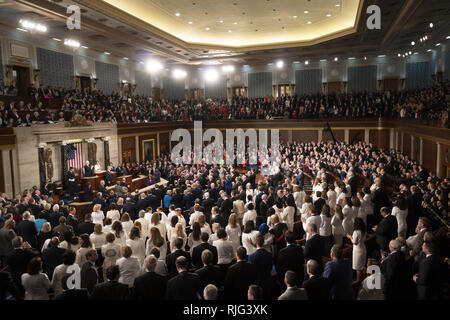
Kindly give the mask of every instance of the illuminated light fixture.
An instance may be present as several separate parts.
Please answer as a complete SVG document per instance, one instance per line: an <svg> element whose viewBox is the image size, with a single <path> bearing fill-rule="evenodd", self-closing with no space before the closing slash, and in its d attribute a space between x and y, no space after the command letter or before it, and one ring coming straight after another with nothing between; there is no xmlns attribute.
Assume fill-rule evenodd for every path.
<svg viewBox="0 0 450 320"><path fill-rule="evenodd" d="M412 55L412 53L413 52L409 51L409 55Z"/></svg>
<svg viewBox="0 0 450 320"><path fill-rule="evenodd" d="M280 60L276 62L276 67L279 69L283 68L284 64L285 63L281 60Z"/></svg>
<svg viewBox="0 0 450 320"><path fill-rule="evenodd" d="M298 16L294 15L293 17L294 19L298 18Z"/></svg>
<svg viewBox="0 0 450 320"><path fill-rule="evenodd" d="M64 41L64 45L66 45L71 47L78 48L80 47L80 43L77 41L73 39L65 39Z"/></svg>
<svg viewBox="0 0 450 320"><path fill-rule="evenodd" d="M18 30L24 32L28 32L28 30L20 28L15 28Z"/></svg>
<svg viewBox="0 0 450 320"><path fill-rule="evenodd" d="M174 14L178 17L180 16L180 13L179 14L178 12Z"/></svg>
<svg viewBox="0 0 450 320"><path fill-rule="evenodd" d="M304 13L307 14L310 12L307 10L305 10Z"/></svg>
<svg viewBox="0 0 450 320"><path fill-rule="evenodd" d="M60 42L63 40L56 38L51 38L56 41Z"/></svg>
<svg viewBox="0 0 450 320"><path fill-rule="evenodd" d="M125 83L123 84L127 83L127 80L122 80L122 83Z"/></svg>
<svg viewBox="0 0 450 320"><path fill-rule="evenodd" d="M172 76L176 79L181 79L186 77L187 75L186 71L179 69L174 69L172 72Z"/></svg>
<svg viewBox="0 0 450 320"><path fill-rule="evenodd" d="M414 52L414 55L420 54L418 52Z"/></svg>
<svg viewBox="0 0 450 320"><path fill-rule="evenodd" d="M442 44L438 43L437 42L436 46L440 46Z"/></svg>
<svg viewBox="0 0 450 320"><path fill-rule="evenodd" d="M104 54L109 55L110 55L110 53L105 51Z"/></svg>
<svg viewBox="0 0 450 320"><path fill-rule="evenodd" d="M312 22L310 21L308 21L307 24L312 24Z"/></svg>
<svg viewBox="0 0 450 320"><path fill-rule="evenodd" d="M192 24L194 22L190 21L189 20L188 24Z"/></svg>
<svg viewBox="0 0 450 320"><path fill-rule="evenodd" d="M228 30L229 33L233 32L231 31L233 30Z"/></svg>
<svg viewBox="0 0 450 320"><path fill-rule="evenodd" d="M210 27L206 27L205 30L208 31L210 30Z"/></svg>
<svg viewBox="0 0 450 320"><path fill-rule="evenodd" d="M233 65L224 65L226 66L222 66L222 71L225 72L234 72L235 68Z"/></svg>
<svg viewBox="0 0 450 320"><path fill-rule="evenodd" d="M146 67L147 71L152 73L155 72L155 73L158 72L163 69L163 66L159 61L155 60L150 60L146 63Z"/></svg>
<svg viewBox="0 0 450 320"><path fill-rule="evenodd" d="M329 17L333 16L330 14L325 15L328 17Z"/></svg>
<svg viewBox="0 0 450 320"><path fill-rule="evenodd" d="M434 24L433 26L433 23L430 23L429 26L431 28L433 28Z"/></svg>
<svg viewBox="0 0 450 320"><path fill-rule="evenodd" d="M334 6L339 7L340 7L340 4L337 4Z"/></svg>
<svg viewBox="0 0 450 320"><path fill-rule="evenodd" d="M21 26L25 29L30 30L35 30L39 32L45 32L47 31L47 27L46 26L41 24L37 24L31 21L21 19L19 22Z"/></svg>
<svg viewBox="0 0 450 320"><path fill-rule="evenodd" d="M383 58L387 56L385 55L378 55L379 58Z"/></svg>
<svg viewBox="0 0 450 320"><path fill-rule="evenodd" d="M218 79L218 73L216 69L209 69L204 72L204 77L206 81L211 82L216 82Z"/></svg>
<svg viewBox="0 0 450 320"><path fill-rule="evenodd" d="M299 61L295 61L292 63L296 64L300 64L300 62Z"/></svg>
<svg viewBox="0 0 450 320"><path fill-rule="evenodd" d="M402 57L405 58L405 55L403 53Z"/></svg>
<svg viewBox="0 0 450 320"><path fill-rule="evenodd" d="M367 60L367 57L364 57L364 60Z"/></svg>
<svg viewBox="0 0 450 320"><path fill-rule="evenodd" d="M220 19L219 23L223 23L225 21L221 20Z"/></svg>
<svg viewBox="0 0 450 320"><path fill-rule="evenodd" d="M309 65L309 61L307 59L305 62L305 65Z"/></svg>
<svg viewBox="0 0 450 320"><path fill-rule="evenodd" d="M401 55L402 54L398 53L398 57L401 57Z"/></svg>
<svg viewBox="0 0 450 320"><path fill-rule="evenodd" d="M141 64L144 64L144 62L142 61L138 62Z"/></svg>
<svg viewBox="0 0 450 320"><path fill-rule="evenodd" d="M450 39L450 36L447 36L446 38L447 40Z"/></svg>
<svg viewBox="0 0 450 320"><path fill-rule="evenodd" d="M83 47L81 48L88 49L88 47L86 46L80 46Z"/></svg>
<svg viewBox="0 0 450 320"><path fill-rule="evenodd" d="M326 62L328 60L326 59L321 59L320 62Z"/></svg>
<svg viewBox="0 0 450 320"><path fill-rule="evenodd" d="M336 57L335 56L334 61L338 61L338 57Z"/></svg>
<svg viewBox="0 0 450 320"><path fill-rule="evenodd" d="M428 48L427 52L431 52L433 50L429 49Z"/></svg>
<svg viewBox="0 0 450 320"><path fill-rule="evenodd" d="M420 42L423 42L423 38L420 38Z"/></svg>
<svg viewBox="0 0 450 320"><path fill-rule="evenodd" d="M355 60L357 58L353 57L349 57L348 59L351 60Z"/></svg>
<svg viewBox="0 0 450 320"><path fill-rule="evenodd" d="M129 60L128 57L123 57L124 60Z"/></svg>
<svg viewBox="0 0 450 320"><path fill-rule="evenodd" d="M428 36L426 36L428 35L424 36L424 40L428 40Z"/></svg>
<svg viewBox="0 0 450 320"><path fill-rule="evenodd" d="M413 42L412 40L411 45L414 46L415 44L414 40Z"/></svg>
<svg viewBox="0 0 450 320"><path fill-rule="evenodd" d="M237 25L238 23L239 22L234 22L234 25Z"/></svg>
<svg viewBox="0 0 450 320"><path fill-rule="evenodd" d="M406 51L405 56L408 56L408 52L407 53Z"/></svg>

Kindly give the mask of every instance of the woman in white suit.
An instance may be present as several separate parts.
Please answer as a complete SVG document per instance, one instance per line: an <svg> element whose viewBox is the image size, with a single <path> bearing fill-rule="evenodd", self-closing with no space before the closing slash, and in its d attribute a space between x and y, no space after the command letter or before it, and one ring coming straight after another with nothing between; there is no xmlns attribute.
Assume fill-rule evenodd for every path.
<svg viewBox="0 0 450 320"><path fill-rule="evenodd" d="M353 245L352 256L352 268L356 271L357 275L356 281L359 282L361 279L361 273L365 267L366 261L366 254L367 256L365 243L366 233L366 227L362 219L357 217L354 223L354 230L352 235L347 234L347 238L351 241Z"/></svg>
<svg viewBox="0 0 450 320"><path fill-rule="evenodd" d="M135 278L141 274L141 265L137 257L133 256L133 252L130 246L124 245L121 249L121 253L122 257L117 260L116 263L119 268L120 272L120 277L118 281L121 283L126 284L131 288L133 287Z"/></svg>
<svg viewBox="0 0 450 320"><path fill-rule="evenodd" d="M115 265L117 260L119 259L121 255L120 250L121 246L119 244L115 243L115 237L113 233L108 233L106 236L106 241L107 243L101 247L101 252L104 259L102 268L103 270L104 279L106 279L106 269L110 266L111 266Z"/></svg>
<svg viewBox="0 0 450 320"><path fill-rule="evenodd" d="M134 256L138 258L139 262L141 265L144 263L145 255L145 243L143 239L141 238L141 234L140 229L136 226L134 226L131 230L129 236L130 237L126 240L126 244L131 247Z"/></svg>
<svg viewBox="0 0 450 320"><path fill-rule="evenodd" d="M228 238L232 243L234 252L236 252L237 248L240 246L241 230L240 226L237 223L237 217L235 213L231 214L228 221L228 225L226 226L225 231L227 232Z"/></svg>
<svg viewBox="0 0 450 320"><path fill-rule="evenodd" d="M115 221L112 225L111 231L114 233L115 238L114 242L120 246L126 244L126 234L124 230L123 229L122 223L119 221Z"/></svg>
<svg viewBox="0 0 450 320"><path fill-rule="evenodd" d="M192 254L194 248L202 243L201 238L201 230L200 223L197 221L193 223L192 228L192 232L189 234L187 242L189 249L190 254Z"/></svg>
<svg viewBox="0 0 450 320"><path fill-rule="evenodd" d="M352 234L353 232L353 223L354 225L353 218L353 208L350 206L352 205L351 198L348 197L343 200L345 204L342 211L344 217L343 222L342 222L345 234Z"/></svg>
<svg viewBox="0 0 450 320"><path fill-rule="evenodd" d="M407 219L408 213L408 207L406 201L406 199L401 195L400 194L394 203L394 206L392 210L392 215L396 217L398 226L398 237L405 238L406 238L407 226L406 217Z"/></svg>
<svg viewBox="0 0 450 320"><path fill-rule="evenodd" d="M288 198L285 202L283 211L281 213L280 217L281 222L285 223L288 227L288 231L293 232L294 226L294 221L295 209L295 204L292 200L292 203L288 203L291 198Z"/></svg>
<svg viewBox="0 0 450 320"><path fill-rule="evenodd" d="M346 198L351 196L351 195L348 191L348 189L344 187L341 192L337 197L336 203L342 206L343 207L345 206L345 202Z"/></svg>
<svg viewBox="0 0 450 320"><path fill-rule="evenodd" d="M227 234L225 230L224 229L220 229L217 234L219 239L214 241L213 244L217 249L218 257L218 265L230 265L235 255L233 244L231 241L227 240Z"/></svg>
<svg viewBox="0 0 450 320"><path fill-rule="evenodd" d="M99 223L103 225L103 221L105 217L103 212L101 209L101 204L95 204L93 208L93 212L91 213L92 221L95 224Z"/></svg>
<svg viewBox="0 0 450 320"><path fill-rule="evenodd" d="M332 218L331 220L332 230L333 239L333 243L342 247L343 243L343 238L345 234L342 221L343 221L344 217L343 218L342 208L340 205L336 205L335 209L335 213Z"/></svg>
<svg viewBox="0 0 450 320"><path fill-rule="evenodd" d="M300 186L295 186L293 190L294 190L294 195L293 193L295 203L297 207L297 208L301 209L303 205L305 198L306 194Z"/></svg>
<svg viewBox="0 0 450 320"><path fill-rule="evenodd" d="M165 240L161 235L159 229L155 227L154 227L150 229L150 236L146 244L146 256L148 256L153 248L155 247L159 249L160 251L160 259L165 260L167 255L167 244Z"/></svg>
<svg viewBox="0 0 450 320"><path fill-rule="evenodd" d="M32 258L28 264L27 273L22 274L21 279L22 285L25 290L25 300L49 300L48 291L51 287L51 284L46 274L42 272L42 260L40 257Z"/></svg>
<svg viewBox="0 0 450 320"><path fill-rule="evenodd" d="M337 194L336 194L335 190L334 190L330 188L327 192L328 204L330 206L331 212L334 212L336 205L337 198Z"/></svg>

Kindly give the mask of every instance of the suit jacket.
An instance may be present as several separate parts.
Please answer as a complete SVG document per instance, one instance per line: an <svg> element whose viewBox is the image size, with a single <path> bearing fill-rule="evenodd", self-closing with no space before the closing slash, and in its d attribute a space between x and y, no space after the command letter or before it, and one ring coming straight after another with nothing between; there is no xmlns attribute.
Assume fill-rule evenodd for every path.
<svg viewBox="0 0 450 320"><path fill-rule="evenodd" d="M60 242L61 241L62 241L64 234L69 231L74 232L74 229L70 226L66 224L60 224L54 228L54 233L59 235ZM78 234L80 233L75 233Z"/></svg>
<svg viewBox="0 0 450 320"><path fill-rule="evenodd" d="M302 283L304 278L304 261L303 250L299 245L291 244L286 247L280 250L277 258L276 265L276 269L279 281L283 283L286 271L290 270L296 272L298 281L298 285Z"/></svg>
<svg viewBox="0 0 450 320"><path fill-rule="evenodd" d="M389 242L397 237L398 232L397 221L396 217L392 216L393 215L388 215L382 219L378 225L376 232L376 241L380 248L385 251L389 252Z"/></svg>
<svg viewBox="0 0 450 320"><path fill-rule="evenodd" d="M66 221L66 225L71 226L75 233L79 232L78 231L78 217L70 214L67 217Z"/></svg>
<svg viewBox="0 0 450 320"><path fill-rule="evenodd" d="M29 261L33 258L39 254L33 250L27 249L15 249L6 256L6 265L9 265L11 275L16 284L20 288L21 286L21 278L22 274L26 272Z"/></svg>
<svg viewBox="0 0 450 320"><path fill-rule="evenodd" d="M257 212L259 216L266 217L267 217L267 213L269 206L269 204L263 201L262 200L259 206L259 211Z"/></svg>
<svg viewBox="0 0 450 320"><path fill-rule="evenodd" d="M306 291L304 288L290 287L291 288L287 288L285 292L283 294L279 296L278 300L308 300L308 296Z"/></svg>
<svg viewBox="0 0 450 320"><path fill-rule="evenodd" d="M213 265L217 264L218 260L218 257L217 248L207 242L206 243L202 243L194 248L192 252L192 264L197 268L201 268L203 264L202 265L201 256L202 252L207 249L211 251L212 252L214 257L213 260Z"/></svg>
<svg viewBox="0 0 450 320"><path fill-rule="evenodd" d="M220 214L218 214L211 218L210 225L212 226L213 223L219 223L222 228L225 228L227 223L227 220Z"/></svg>
<svg viewBox="0 0 450 320"><path fill-rule="evenodd" d="M124 284L114 281L110 281L102 283L96 285L90 297L91 300L130 300L130 291L128 285Z"/></svg>
<svg viewBox="0 0 450 320"><path fill-rule="evenodd" d="M442 287L447 282L448 268L446 263L445 266L443 261L437 254L432 254L425 258L420 262L419 269L419 275L417 281L417 291L419 300L435 300L439 299L441 295Z"/></svg>
<svg viewBox="0 0 450 320"><path fill-rule="evenodd" d="M153 272L146 272L146 273L134 279L134 298L137 300L164 300L166 294L167 282L167 278ZM151 290L148 289L151 288Z"/></svg>
<svg viewBox="0 0 450 320"><path fill-rule="evenodd" d="M43 272L46 273L50 280L52 279L54 268L62 263L62 257L66 250L62 248L56 247L50 247L45 249L42 253L43 267Z"/></svg>
<svg viewBox="0 0 450 320"><path fill-rule="evenodd" d="M90 294L93 290L95 286L98 282L98 273L95 267L91 262L87 261L83 265L81 269L81 288L86 288Z"/></svg>
<svg viewBox="0 0 450 320"><path fill-rule="evenodd" d="M9 296L7 295L11 295L17 300L21 299L20 298L20 293L9 272L4 271L0 271L0 301L5 300Z"/></svg>
<svg viewBox="0 0 450 320"><path fill-rule="evenodd" d="M253 284L257 284L257 270L256 265L248 263L244 261L238 261L233 265L228 268L225 280L225 295L228 300L248 300L248 290L249 286Z"/></svg>
<svg viewBox="0 0 450 320"><path fill-rule="evenodd" d="M196 273L199 275L201 284L201 289L203 290L208 284L212 284L219 288L222 286L223 282L222 275L222 271L220 267L215 265L207 265L202 268L197 270Z"/></svg>
<svg viewBox="0 0 450 320"><path fill-rule="evenodd" d="M85 165L83 168L84 168L84 175L85 177L89 177L93 176L93 174L92 170L90 166Z"/></svg>
<svg viewBox="0 0 450 320"><path fill-rule="evenodd" d="M387 300L404 299L405 295L406 283L407 280L406 277L408 273L404 255L402 251L397 251L392 253L383 261L382 268L382 273L384 277L385 281L384 291L386 299Z"/></svg>
<svg viewBox="0 0 450 320"><path fill-rule="evenodd" d="M352 265L349 259L337 259L327 262L325 269L323 273L323 277L328 279L330 283L331 289L331 298L334 300L353 300L353 290L352 286L353 276Z"/></svg>
<svg viewBox="0 0 450 320"><path fill-rule="evenodd" d="M324 278L320 276L312 276L307 280L303 282L302 286L307 292L309 301L310 300L329 300L330 298L330 285L328 279Z"/></svg>
<svg viewBox="0 0 450 320"><path fill-rule="evenodd" d="M325 247L324 238L318 234L313 235L308 241L306 241L304 252L304 259L307 260L313 259L317 261L320 267L322 268L322 256L324 255L324 251L323 253Z"/></svg>
<svg viewBox="0 0 450 320"><path fill-rule="evenodd" d="M271 286L272 280L271 282L272 260L272 254L266 250L262 248L258 248L255 252L248 257L248 261L256 266L257 276L257 284L263 288L263 292L264 296L268 298L270 297Z"/></svg>
<svg viewBox="0 0 450 320"><path fill-rule="evenodd" d="M16 229L19 235L22 236L23 240L29 243L33 248L37 248L37 231L35 223L33 221L25 220L24 220L17 224L17 225Z"/></svg>
<svg viewBox="0 0 450 320"><path fill-rule="evenodd" d="M185 271L183 271L176 276L169 280L167 284L166 296L166 300L199 300L202 296L202 291L200 277L198 274Z"/></svg>
<svg viewBox="0 0 450 320"><path fill-rule="evenodd" d="M186 257L190 262L190 257L189 252L184 251L184 250L179 249L166 256L166 265L168 269L169 276L172 277L176 275L177 275L177 271L175 263L177 258L181 256L182 256Z"/></svg>
<svg viewBox="0 0 450 320"><path fill-rule="evenodd" d="M81 222L78 226L78 233L79 235L83 234L87 234L89 235L93 233L94 231L95 224L91 222L87 222L85 221L86 222Z"/></svg>
<svg viewBox="0 0 450 320"><path fill-rule="evenodd" d="M232 200L228 198L223 201L220 207L219 213L220 211L220 213L227 222L230 215L233 208L233 202Z"/></svg>

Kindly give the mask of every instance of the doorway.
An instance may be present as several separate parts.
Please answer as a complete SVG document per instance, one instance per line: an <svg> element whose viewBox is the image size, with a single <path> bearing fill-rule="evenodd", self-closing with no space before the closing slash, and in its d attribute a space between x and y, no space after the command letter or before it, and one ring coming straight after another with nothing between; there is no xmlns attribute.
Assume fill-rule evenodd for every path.
<svg viewBox="0 0 450 320"><path fill-rule="evenodd" d="M18 96L24 96L27 94L27 90L30 85L30 72L28 67L17 66L13 66L12 69L12 80L16 82L16 84L18 91Z"/></svg>
<svg viewBox="0 0 450 320"><path fill-rule="evenodd" d="M88 91L91 87L91 81L90 77L80 77L80 82L81 90L84 91L84 89L88 89Z"/></svg>

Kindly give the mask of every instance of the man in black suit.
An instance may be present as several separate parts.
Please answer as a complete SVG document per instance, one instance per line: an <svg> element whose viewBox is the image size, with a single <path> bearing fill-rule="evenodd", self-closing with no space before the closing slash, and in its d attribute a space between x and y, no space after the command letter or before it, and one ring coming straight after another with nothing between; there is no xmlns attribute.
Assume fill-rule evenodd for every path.
<svg viewBox="0 0 450 320"><path fill-rule="evenodd" d="M417 284L417 298L420 300L437 300L441 298L442 290L447 282L448 272L448 266L436 253L435 245L429 241L425 241L422 246L422 249L426 257L421 260L419 267L419 273L415 275L413 279Z"/></svg>
<svg viewBox="0 0 450 320"><path fill-rule="evenodd" d="M97 250L91 249L86 253L86 257L87 261L84 264L81 269L81 288L85 288L90 293L92 293L94 288L98 282L98 272L95 264L98 258Z"/></svg>
<svg viewBox="0 0 450 320"><path fill-rule="evenodd" d="M56 267L62 263L63 256L66 250L58 246L60 242L58 237L54 236L50 241L47 248L42 252L43 268L44 273L46 273L49 279L52 280L53 272Z"/></svg>
<svg viewBox="0 0 450 320"><path fill-rule="evenodd" d="M396 217L392 216L389 211L388 207L382 207L380 211L382 218L379 224L372 229L376 234L376 241L379 247L383 251L388 252L389 248L389 242L397 237L398 226Z"/></svg>
<svg viewBox="0 0 450 320"><path fill-rule="evenodd" d="M11 276L16 285L23 294L24 291L21 285L21 278L22 274L27 272L27 267L30 260L38 255L38 252L33 251L30 245L26 242L24 242L22 237L18 236L12 239L12 246L15 249L6 256L6 265L8 266L11 273Z"/></svg>
<svg viewBox="0 0 450 320"><path fill-rule="evenodd" d="M304 260L308 260L312 259L317 261L321 270L322 270L322 256L324 256L324 250L325 246L324 242L324 238L317 233L318 225L317 227L314 223L310 223L307 227L307 231L311 237L306 242L304 250Z"/></svg>
<svg viewBox="0 0 450 320"><path fill-rule="evenodd" d="M127 212L132 220L137 220L135 219L139 218L136 211L135 210L135 203L131 201L133 200L131 198L127 197L124 205L123 206L123 211L124 213Z"/></svg>
<svg viewBox="0 0 450 320"><path fill-rule="evenodd" d="M233 202L228 196L226 193L223 193L222 197L223 201L220 207L220 214L227 222L233 208Z"/></svg>
<svg viewBox="0 0 450 320"><path fill-rule="evenodd" d="M253 254L249 255L248 261L256 266L257 274L257 284L263 288L264 299L270 299L271 297L272 281L271 277L272 265L272 254L264 248L264 236L258 234L256 238L256 244L257 250Z"/></svg>
<svg viewBox="0 0 450 320"><path fill-rule="evenodd" d="M177 275L176 262L177 258L181 256L185 256L189 263L190 261L190 257L189 252L182 250L183 243L183 239L179 238L178 238L174 240L174 245L176 250L170 254L166 256L166 265L168 270L169 276L169 277L173 277Z"/></svg>
<svg viewBox="0 0 450 320"><path fill-rule="evenodd" d="M101 180L99 184L98 189L97 191L101 193L103 197L105 197L107 193L106 184L105 180Z"/></svg>
<svg viewBox="0 0 450 320"><path fill-rule="evenodd" d="M380 178L376 178L374 181L376 188L374 192L373 191L372 201L374 205L374 217L377 222L382 219L380 217L380 212L381 208L390 206L390 202L386 191L382 183Z"/></svg>
<svg viewBox="0 0 450 320"><path fill-rule="evenodd" d="M189 260L183 256L179 256L176 260L176 269L179 274L169 280L167 284L166 296L166 300L200 300L202 296L202 293L200 277L198 274L189 272L187 271L189 264Z"/></svg>
<svg viewBox="0 0 450 320"><path fill-rule="evenodd" d="M30 220L31 217L30 212L26 211L22 214L23 220L17 224L16 231L17 229L18 235L22 237L24 241L29 243L31 247L36 248L37 248L37 231L36 226L34 222Z"/></svg>
<svg viewBox="0 0 450 320"><path fill-rule="evenodd" d="M92 218L90 213L86 213L84 218L84 222L80 223L78 226L78 233L79 235L83 234L87 234L89 235L93 233L94 231L95 224L93 223L92 222Z"/></svg>
<svg viewBox="0 0 450 320"><path fill-rule="evenodd" d="M282 283L284 282L284 276L286 271L290 270L295 272L297 276L298 284L299 285L303 282L304 276L304 260L303 251L301 247L295 243L295 236L293 232L287 232L286 236L287 246L279 251L276 263L276 269L279 281Z"/></svg>
<svg viewBox="0 0 450 320"><path fill-rule="evenodd" d="M225 280L225 295L228 300L247 300L248 289L250 285L255 285L257 282L257 274L256 265L245 262L247 251L244 247L238 247L236 254L237 262L233 265L228 268Z"/></svg>
<svg viewBox="0 0 450 320"><path fill-rule="evenodd" d="M71 207L69 210L66 220L66 225L71 226L74 231L74 232L78 234L78 218L76 214L76 209L75 207Z"/></svg>
<svg viewBox="0 0 450 320"><path fill-rule="evenodd" d="M5 300L11 295L15 300L19 300L21 299L21 295L9 272L4 271L0 271L0 301Z"/></svg>
<svg viewBox="0 0 450 320"><path fill-rule="evenodd" d="M74 168L72 167L71 166L67 174L67 185L70 198L72 198L74 197L75 187L75 177Z"/></svg>
<svg viewBox="0 0 450 320"><path fill-rule="evenodd" d="M118 281L120 277L120 271L118 265L107 267L106 272L107 281L96 285L90 297L91 300L106 300L104 301L113 300L130 300L130 291L128 285L120 283Z"/></svg>
<svg viewBox="0 0 450 320"><path fill-rule="evenodd" d="M137 300L164 300L166 294L167 282L167 278L155 273L155 269L157 264L157 258L152 255L148 255L145 260L145 264L148 271L144 274L134 279L134 298ZM151 290L148 289L151 288Z"/></svg>
<svg viewBox="0 0 450 320"><path fill-rule="evenodd" d="M210 223L211 227L214 223L219 223L221 227L221 228L225 228L227 223L227 221L219 212L219 208L216 206L212 208L211 213L211 218Z"/></svg>
<svg viewBox="0 0 450 320"><path fill-rule="evenodd" d="M267 217L267 212L270 206L268 202L268 196L265 194L263 194L261 198L261 202L259 205L259 210L257 213L258 215L263 217Z"/></svg>
<svg viewBox="0 0 450 320"><path fill-rule="evenodd" d="M206 249L201 253L201 258L203 263L203 267L195 272L200 276L201 286L202 291L208 284L213 284L219 289L223 282L222 275L222 270L217 266L213 264L214 255L210 250Z"/></svg>
<svg viewBox="0 0 450 320"><path fill-rule="evenodd" d="M208 233L204 232L201 235L201 237L202 243L194 248L192 252L192 263L194 267L198 269L203 267L202 260L202 253L204 250L208 250L212 252L213 256L212 265L216 265L218 261L218 257L217 248L214 246L208 243L209 237Z"/></svg>
<svg viewBox="0 0 450 320"><path fill-rule="evenodd" d="M112 166L108 166L106 171L105 174L105 185L107 186L111 186L113 182L112 178L111 167Z"/></svg>
<svg viewBox="0 0 450 320"><path fill-rule="evenodd" d="M314 206L317 213L320 214L322 211L323 206L326 204L326 200L322 197L322 192L318 191L317 190L316 195L318 199L314 202Z"/></svg>
<svg viewBox="0 0 450 320"><path fill-rule="evenodd" d="M320 267L317 261L312 259L307 262L307 272L309 279L303 282L302 286L307 292L308 296L308 300L330 300L330 285L328 279L321 277Z"/></svg>
<svg viewBox="0 0 450 320"><path fill-rule="evenodd" d="M389 243L389 247L390 253L382 262L382 273L384 277L385 281L385 285L384 290L386 300L397 300L404 299L406 294L405 290L407 287L407 267L404 254L401 250L401 243L396 240L391 240Z"/></svg>
<svg viewBox="0 0 450 320"><path fill-rule="evenodd" d="M89 161L86 161L84 168L83 166L84 172L84 177L89 177L93 176L93 172Z"/></svg>
<svg viewBox="0 0 450 320"><path fill-rule="evenodd" d="M204 195L204 199L201 204L204 209L203 214L204 212L207 221L210 221L211 217L211 211L214 205L214 200L210 198L210 196L208 192L207 191Z"/></svg>

